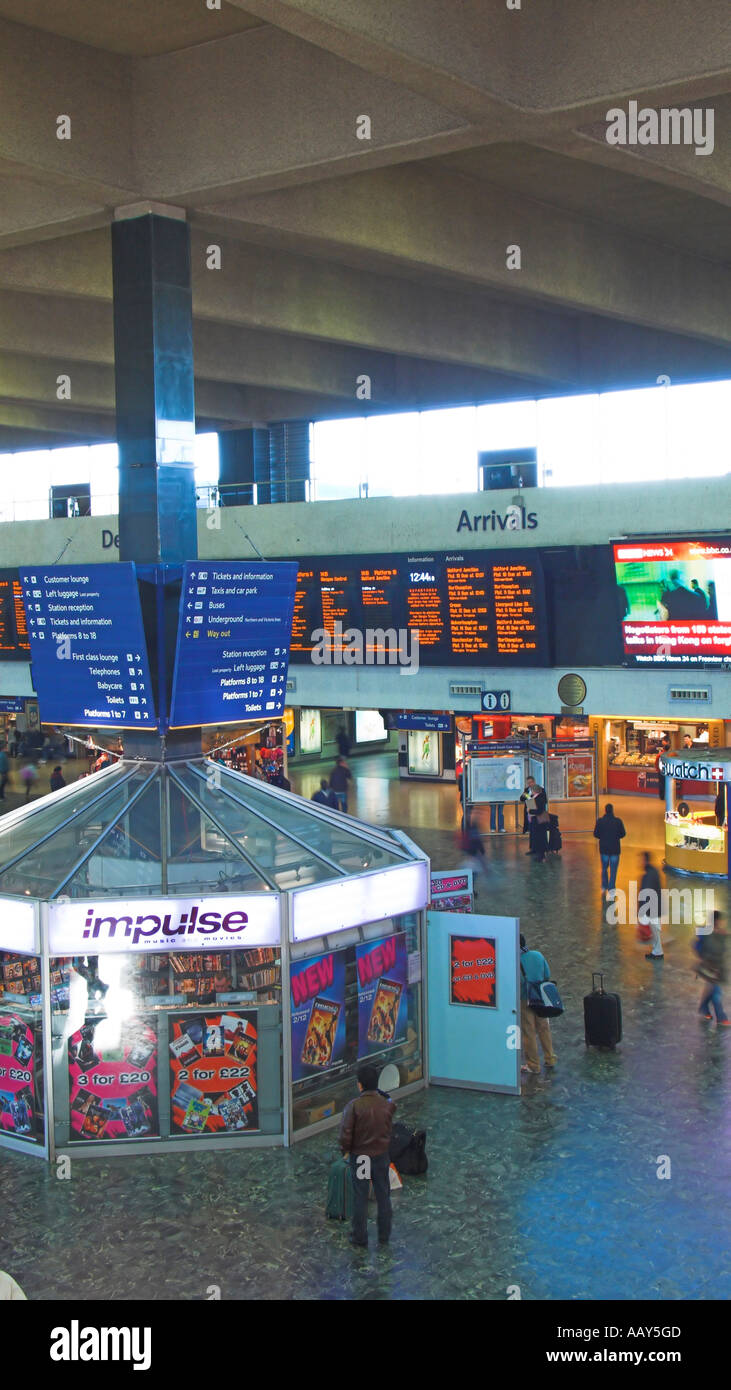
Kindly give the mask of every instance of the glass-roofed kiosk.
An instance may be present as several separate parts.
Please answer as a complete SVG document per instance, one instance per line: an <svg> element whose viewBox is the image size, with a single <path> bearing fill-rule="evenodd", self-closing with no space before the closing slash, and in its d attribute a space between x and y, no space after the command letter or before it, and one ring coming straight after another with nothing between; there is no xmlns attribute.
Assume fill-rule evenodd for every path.
<svg viewBox="0 0 731 1390"><path fill-rule="evenodd" d="M389 1085L424 1085L422 951L429 878L427 858L403 833L374 827L198 757L167 762L123 761L1 818L0 840L0 1143L52 1158L60 1152L148 1151L185 1145L286 1144L331 1123L353 1095L356 1065L366 1058L389 1068Z"/></svg>

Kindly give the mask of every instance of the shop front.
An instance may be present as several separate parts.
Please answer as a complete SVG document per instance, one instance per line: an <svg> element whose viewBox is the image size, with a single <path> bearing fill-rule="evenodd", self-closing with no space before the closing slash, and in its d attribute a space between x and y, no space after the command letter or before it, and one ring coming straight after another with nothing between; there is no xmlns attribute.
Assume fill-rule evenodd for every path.
<svg viewBox="0 0 731 1390"><path fill-rule="evenodd" d="M730 874L728 825L729 819L729 784L731 780L731 748L685 750L676 754L664 753L659 758L659 771L665 780L665 862L667 867L681 873L727 878ZM709 787L712 793L712 801L708 797Z"/></svg>
<svg viewBox="0 0 731 1390"><path fill-rule="evenodd" d="M697 721L644 718L613 718L591 717L591 729L596 731L599 754L599 773L602 790L607 793L661 796L663 791L657 760L662 752L720 747L725 741L724 720Z"/></svg>
<svg viewBox="0 0 731 1390"><path fill-rule="evenodd" d="M425 1070L421 970L429 862L407 838L315 805L200 758L164 764L122 762L4 817L0 831L0 1144L50 1158L60 1151L82 1154L214 1146L287 1144L334 1121L354 1092L354 1071L365 1058L389 1069L389 1086L422 1086Z"/></svg>

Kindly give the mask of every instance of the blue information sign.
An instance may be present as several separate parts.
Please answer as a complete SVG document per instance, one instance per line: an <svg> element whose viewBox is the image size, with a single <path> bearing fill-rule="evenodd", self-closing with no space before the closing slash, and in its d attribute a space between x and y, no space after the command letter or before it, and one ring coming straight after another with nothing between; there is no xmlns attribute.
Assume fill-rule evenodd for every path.
<svg viewBox="0 0 731 1390"><path fill-rule="evenodd" d="M42 721L96 727L155 728L156 720L135 569L133 563L25 567L19 570L30 641L34 687L37 692Z"/></svg>
<svg viewBox="0 0 731 1390"><path fill-rule="evenodd" d="M439 731L447 732L451 730L452 724L452 718L450 714L446 714L411 712L401 712L396 715L396 728L408 730Z"/></svg>
<svg viewBox="0 0 731 1390"><path fill-rule="evenodd" d="M170 715L170 727L237 722L282 716L286 698L286 683L297 573L297 562L260 563L237 561L210 561L185 564Z"/></svg>
<svg viewBox="0 0 731 1390"><path fill-rule="evenodd" d="M0 697L0 712L5 713L23 713L25 708L25 697Z"/></svg>

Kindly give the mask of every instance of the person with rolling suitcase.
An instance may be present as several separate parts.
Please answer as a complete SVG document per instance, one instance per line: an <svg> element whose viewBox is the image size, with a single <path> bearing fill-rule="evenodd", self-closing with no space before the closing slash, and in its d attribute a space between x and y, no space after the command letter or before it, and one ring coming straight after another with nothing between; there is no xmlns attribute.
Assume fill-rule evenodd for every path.
<svg viewBox="0 0 731 1390"><path fill-rule="evenodd" d="M606 992L603 985L604 976L600 973L592 973L592 992L583 998L584 1009L585 1041L587 1046L602 1046L614 1048L622 1036L622 1015L620 995ZM599 987L595 987L595 981L598 977Z"/></svg>
<svg viewBox="0 0 731 1390"><path fill-rule="evenodd" d="M378 1086L378 1070L371 1064L363 1064L357 1070L358 1097L345 1106L340 1127L339 1140L342 1153L349 1157L354 1199L351 1242L355 1246L368 1247L367 1223L369 1187L372 1180L377 1206L379 1244L387 1244L390 1238L392 1215L389 1172L390 1166L389 1152L395 1104Z"/></svg>

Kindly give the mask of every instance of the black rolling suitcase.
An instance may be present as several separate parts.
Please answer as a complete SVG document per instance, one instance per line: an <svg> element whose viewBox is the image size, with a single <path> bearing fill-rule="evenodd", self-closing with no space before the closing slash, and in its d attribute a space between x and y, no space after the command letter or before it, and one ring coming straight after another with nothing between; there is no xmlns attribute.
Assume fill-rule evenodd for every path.
<svg viewBox="0 0 731 1390"><path fill-rule="evenodd" d="M548 853L560 854L562 847L562 837L559 825L559 820L558 816L550 813L549 818Z"/></svg>
<svg viewBox="0 0 731 1390"><path fill-rule="evenodd" d="M603 974L592 974L592 992L584 997L584 1009L585 1041L587 1046L615 1047L622 1037L622 1019L621 1000L619 994L606 992L603 987ZM594 984L598 977L600 982L598 990Z"/></svg>

